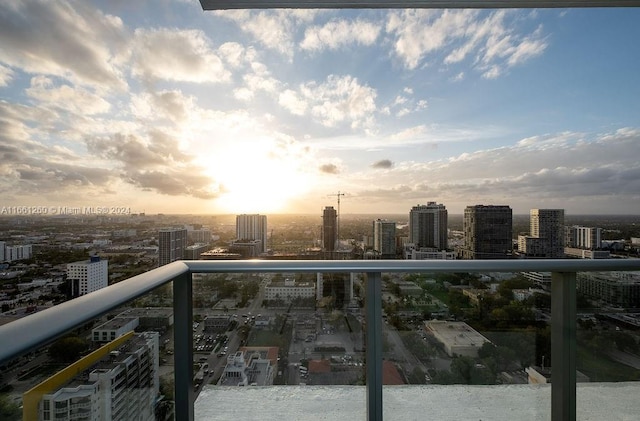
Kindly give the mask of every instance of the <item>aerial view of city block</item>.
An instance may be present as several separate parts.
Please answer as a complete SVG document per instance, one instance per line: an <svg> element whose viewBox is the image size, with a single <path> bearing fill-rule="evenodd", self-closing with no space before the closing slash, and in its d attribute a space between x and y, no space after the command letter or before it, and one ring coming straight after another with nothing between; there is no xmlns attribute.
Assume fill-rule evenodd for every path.
<svg viewBox="0 0 640 421"><path fill-rule="evenodd" d="M640 3L614 0L611 7L581 7L585 2L502 2L477 2L479 8L432 9L426 1L409 10L403 2L355 9L327 9L325 4L292 1L271 9L220 0L86 1L5 0L0 4L0 420L277 420L381 419L382 403L372 392L385 390L385 419L422 420L427 405L435 419L465 420L636 419L640 406L624 399L638 395L640 375L640 159ZM302 268L298 271L251 270L257 263ZM365 273L348 268L358 264L397 269ZM117 296L126 298L99 312L93 309ZM142 293L141 284L165 278Z"/></svg>

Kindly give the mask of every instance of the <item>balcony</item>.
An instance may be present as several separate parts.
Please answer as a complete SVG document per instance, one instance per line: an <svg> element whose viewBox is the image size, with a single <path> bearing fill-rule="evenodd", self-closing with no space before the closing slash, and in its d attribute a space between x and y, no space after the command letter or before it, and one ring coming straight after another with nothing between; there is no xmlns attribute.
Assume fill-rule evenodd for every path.
<svg viewBox="0 0 640 421"><path fill-rule="evenodd" d="M637 410L627 396L635 396L640 389L635 383L595 383L576 386L576 272L640 270L640 260L557 260L430 261L180 261L161 267L90 294L28 316L0 327L0 363L4 364L43 345L85 323L173 281L175 400L176 419L212 419L212 410L218 414L232 414L239 419L259 419L270 411L283 419L359 419L365 411L369 420L395 419L423 419L426 410L433 414L433 419L514 419L550 419L554 421L582 419L632 419ZM238 273L242 274L291 273L364 273L365 320L366 386L283 386L244 388L203 388L197 401L193 381L193 312L192 275L196 273ZM469 386L383 386L383 359L382 274L405 273L463 273L518 272L524 271L552 271L551 294L551 350L553 383L549 385ZM282 414L283 401L288 412ZM247 403L238 409L239 400ZM247 411L245 416L233 411Z"/></svg>

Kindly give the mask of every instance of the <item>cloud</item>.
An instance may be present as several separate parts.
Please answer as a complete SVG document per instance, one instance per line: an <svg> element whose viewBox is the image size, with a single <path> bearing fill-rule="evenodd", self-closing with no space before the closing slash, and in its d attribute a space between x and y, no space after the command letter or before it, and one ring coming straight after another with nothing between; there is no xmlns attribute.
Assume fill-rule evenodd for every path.
<svg viewBox="0 0 640 421"><path fill-rule="evenodd" d="M424 125L420 125L412 127L403 130L390 136L390 139L395 142L400 142L406 140L419 138L422 139L426 136L427 132L427 127Z"/></svg>
<svg viewBox="0 0 640 421"><path fill-rule="evenodd" d="M407 69L415 69L426 62L427 57L440 53L447 53L442 64L449 65L457 64L469 58L470 64L486 78L491 79L496 78L505 73L506 69L523 63L530 59L542 54L548 45L540 25L532 33L522 33L522 22L517 12L502 10L485 13L475 10L447 10L440 12L427 10L392 11L388 16L386 30L393 38L393 51ZM536 15L529 15L528 19L535 19Z"/></svg>
<svg viewBox="0 0 640 421"><path fill-rule="evenodd" d="M339 169L337 165L333 164L324 164L319 167L320 172L327 174L339 174Z"/></svg>
<svg viewBox="0 0 640 421"><path fill-rule="evenodd" d="M311 116L325 126L334 127L346 122L350 124L352 128L363 127L370 123L372 114L376 109L375 101L377 94L375 89L365 85L361 85L357 79L351 76L344 76L330 75L324 83L309 82L301 86L298 95L309 105L309 112ZM292 108L289 104L288 108L291 112ZM302 110L302 105L297 109Z"/></svg>
<svg viewBox="0 0 640 421"><path fill-rule="evenodd" d="M32 123L43 117L47 118L55 115L46 111L36 110L26 106L9 104L0 100L0 175L0 190L6 197L23 195L40 198L51 197L58 199L66 193L71 192L77 195L104 192L115 179L108 169L96 167L76 153L62 146L33 140L44 130L29 128Z"/></svg>
<svg viewBox="0 0 640 421"><path fill-rule="evenodd" d="M236 42L227 42L218 47L218 53L231 68L238 68L254 60L257 54L256 50L252 47L245 48L244 46Z"/></svg>
<svg viewBox="0 0 640 421"><path fill-rule="evenodd" d="M383 159L373 163L372 167L376 169L388 169L393 167L393 163L391 160L387 159Z"/></svg>
<svg viewBox="0 0 640 421"><path fill-rule="evenodd" d="M489 149L459 155L447 160L421 162L399 162L394 167L393 176L375 190L364 190L357 193L364 200L376 200L394 202L405 200L444 197L451 203L459 206L479 203L510 204L545 204L550 206L569 207L572 212L581 212L580 206L598 205L601 211L612 213L611 206L630 206L632 200L640 200L640 165L636 158L640 152L640 129L624 128L611 133L588 135L568 132L524 139L512 146ZM352 182L365 184L366 179L364 173L361 180L354 176Z"/></svg>
<svg viewBox="0 0 640 421"><path fill-rule="evenodd" d="M369 46L375 43L379 35L381 28L374 23L361 20L350 21L342 19L337 19L329 22L321 26L312 26L306 29L304 38L300 44L300 48L304 50L315 51L325 49L335 50L350 44L355 44L365 46Z"/></svg>
<svg viewBox="0 0 640 421"><path fill-rule="evenodd" d="M85 85L95 85L105 88L123 89L127 86L122 74L115 62L114 52L120 51L127 42L127 33L120 17L106 14L83 2L24 0L5 2L0 13L0 37L2 44L0 51L0 61L13 67L34 74L52 75Z"/></svg>
<svg viewBox="0 0 640 421"><path fill-rule="evenodd" d="M305 114L308 108L308 104L306 100L302 99L296 92L290 89L287 89L279 95L278 103L290 112L295 115L301 116Z"/></svg>
<svg viewBox="0 0 640 421"><path fill-rule="evenodd" d="M137 28L134 33L130 49L131 70L132 74L149 82L157 80L177 81L199 83L207 82L214 83L229 82L231 74L226 68L203 31L199 30L157 29L147 29ZM222 50L229 54L228 50Z"/></svg>
<svg viewBox="0 0 640 421"><path fill-rule="evenodd" d="M215 198L220 193L211 178L203 174L203 169L193 163L193 158L180 150L178 143L174 138L160 131L155 130L148 133L146 138L134 135L116 134L108 138L95 138L87 139L87 147L89 152L119 167L121 180L141 189L167 195L182 195L205 199Z"/></svg>
<svg viewBox="0 0 640 421"><path fill-rule="evenodd" d="M292 57L294 50L294 35L296 30L299 26L312 20L319 11L298 9L287 9L283 10L263 11L235 10L214 11L213 15L227 19L237 23L241 30L249 34L258 42L268 49L273 49L286 56Z"/></svg>
<svg viewBox="0 0 640 421"><path fill-rule="evenodd" d="M0 63L0 87L7 86L12 79L13 77L13 72L10 68L3 66Z"/></svg>
<svg viewBox="0 0 640 421"><path fill-rule="evenodd" d="M172 196L191 196L201 199L213 199L220 195L220 191L211 189L212 180L206 176L196 172L192 172L168 168L161 171L156 171L152 170L148 171L130 170L125 172L125 180L131 184L144 190L151 191Z"/></svg>
<svg viewBox="0 0 640 421"><path fill-rule="evenodd" d="M53 82L50 78L43 76L38 76L31 79L31 86L25 91L28 96L39 101L41 106L55 108L67 111L76 114L84 114L88 115L103 114L109 112L111 108L111 104L98 95L80 87L74 87L67 85L62 85L55 87Z"/></svg>
<svg viewBox="0 0 640 421"><path fill-rule="evenodd" d="M132 95L130 105L131 112L137 119L152 120L166 119L175 123L180 123L188 120L195 109L195 98L191 96L185 96L181 91L175 90L165 90L157 92L145 93L137 95Z"/></svg>

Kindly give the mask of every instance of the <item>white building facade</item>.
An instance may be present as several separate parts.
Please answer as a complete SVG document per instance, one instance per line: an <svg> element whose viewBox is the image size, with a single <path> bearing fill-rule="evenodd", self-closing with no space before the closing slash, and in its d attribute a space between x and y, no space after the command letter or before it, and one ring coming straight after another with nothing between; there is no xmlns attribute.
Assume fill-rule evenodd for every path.
<svg viewBox="0 0 640 421"><path fill-rule="evenodd" d="M71 295L75 297L87 294L108 286L108 261L104 260L97 256L93 256L88 260L75 262L67 264L67 278L71 284Z"/></svg>
<svg viewBox="0 0 640 421"><path fill-rule="evenodd" d="M236 240L260 240L261 244L261 252L263 253L267 251L267 219L266 215L252 214L242 214L236 216Z"/></svg>
<svg viewBox="0 0 640 421"><path fill-rule="evenodd" d="M135 335L117 350L108 354L89 371L81 373L76 377L67 382L65 386L44 394L38 405L38 420L43 421L53 420L60 421L115 421L120 420L155 421L155 406L159 391L159 335L155 332L145 332Z"/></svg>
<svg viewBox="0 0 640 421"><path fill-rule="evenodd" d="M286 279L283 281L273 281L265 287L265 300L275 300L280 299L286 302L290 302L296 298L316 298L316 290L315 285L311 282L297 282L292 279Z"/></svg>

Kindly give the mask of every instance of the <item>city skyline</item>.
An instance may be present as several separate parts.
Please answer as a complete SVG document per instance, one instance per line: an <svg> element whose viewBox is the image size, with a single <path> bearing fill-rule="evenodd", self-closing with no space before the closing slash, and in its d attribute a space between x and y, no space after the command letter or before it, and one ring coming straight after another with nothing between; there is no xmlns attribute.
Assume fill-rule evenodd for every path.
<svg viewBox="0 0 640 421"><path fill-rule="evenodd" d="M173 1L124 3L63 1L49 2L23 1L0 4L0 159L2 206L124 208L133 213L202 214L321 214L324 206L335 205L335 192L344 192L341 214L406 214L414 205L431 201L445 204L450 214L463 214L466 205L509 205L518 216L536 208L564 208L568 214L636 214L640 196L640 121L640 86L637 74L640 58L639 9L427 10L295 10L203 12L198 2Z"/></svg>

